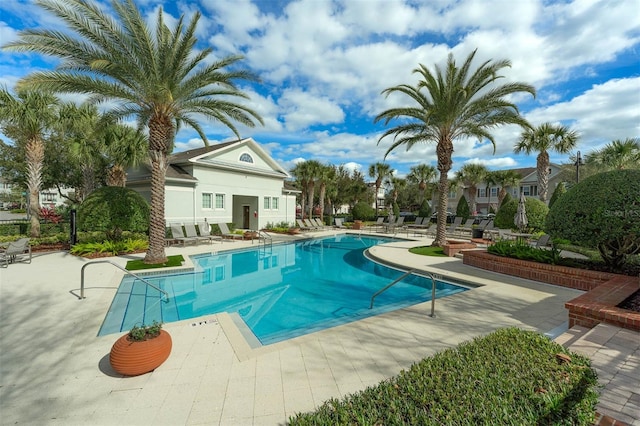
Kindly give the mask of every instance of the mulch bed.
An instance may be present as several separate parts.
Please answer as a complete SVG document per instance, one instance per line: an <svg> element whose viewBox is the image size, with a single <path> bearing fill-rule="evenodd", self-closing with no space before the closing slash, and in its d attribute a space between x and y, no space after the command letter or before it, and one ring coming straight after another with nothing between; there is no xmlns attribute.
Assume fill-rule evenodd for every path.
<svg viewBox="0 0 640 426"><path fill-rule="evenodd" d="M621 303L617 306L620 308L629 310L637 312L640 312L640 290L639 290L635 292Z"/></svg>

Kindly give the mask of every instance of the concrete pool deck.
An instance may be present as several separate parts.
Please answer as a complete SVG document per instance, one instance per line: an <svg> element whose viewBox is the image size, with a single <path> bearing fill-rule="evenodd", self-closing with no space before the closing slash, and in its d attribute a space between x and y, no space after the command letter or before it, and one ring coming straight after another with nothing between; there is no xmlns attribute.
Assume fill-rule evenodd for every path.
<svg viewBox="0 0 640 426"><path fill-rule="evenodd" d="M124 377L112 371L108 361L109 350L119 335L96 336L123 274L111 265L98 263L86 269L86 299L79 301L80 270L87 261L64 252L35 254L31 264L16 263L0 270L0 424L121 425L281 425L296 413L312 410L331 397L340 398L395 375L421 359L462 342L507 326L545 332L562 329L568 318L563 304L583 292L492 273L463 265L461 259L418 256L408 253L407 247L429 243L431 239L421 238L416 241L395 242L372 248L370 253L381 260L477 283L480 287L436 301L436 318L429 317L430 302L256 349L248 347L227 314L208 316L164 325L173 338L173 350L168 360L153 372L137 377ZM248 241L188 247L168 247L166 253L187 255L252 246ZM107 258L121 266L140 255ZM334 235L336 231L313 232L311 236Z"/></svg>

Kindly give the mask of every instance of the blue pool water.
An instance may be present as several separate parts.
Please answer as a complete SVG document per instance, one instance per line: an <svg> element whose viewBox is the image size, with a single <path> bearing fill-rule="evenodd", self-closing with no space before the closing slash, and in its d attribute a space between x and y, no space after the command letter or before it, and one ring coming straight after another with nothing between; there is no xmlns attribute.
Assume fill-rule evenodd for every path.
<svg viewBox="0 0 640 426"><path fill-rule="evenodd" d="M193 256L194 272L144 276L146 280L169 293L169 301L162 300L158 291L129 276L123 279L100 331L100 335L125 331L137 324L149 324L154 320L167 323L222 312L237 313L263 345L272 343L423 302L431 299L431 279L412 274L375 298L375 308L369 309L371 295L405 273L367 260L363 253L369 247L392 240L387 238L347 235L339 235L331 237L215 254ZM440 298L466 290L464 287L438 281L436 297Z"/></svg>

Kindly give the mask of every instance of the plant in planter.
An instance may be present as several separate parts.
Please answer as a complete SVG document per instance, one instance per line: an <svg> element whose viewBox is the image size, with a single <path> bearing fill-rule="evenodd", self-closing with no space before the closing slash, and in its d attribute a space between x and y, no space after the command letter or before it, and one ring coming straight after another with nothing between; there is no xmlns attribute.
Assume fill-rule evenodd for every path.
<svg viewBox="0 0 640 426"><path fill-rule="evenodd" d="M128 376L135 376L147 373L155 369L163 363L168 357L172 348L172 341L170 335L164 330L162 330L162 324L155 321L150 325L134 326L128 333L118 339L112 347L110 354L110 363L114 370L121 374Z"/></svg>

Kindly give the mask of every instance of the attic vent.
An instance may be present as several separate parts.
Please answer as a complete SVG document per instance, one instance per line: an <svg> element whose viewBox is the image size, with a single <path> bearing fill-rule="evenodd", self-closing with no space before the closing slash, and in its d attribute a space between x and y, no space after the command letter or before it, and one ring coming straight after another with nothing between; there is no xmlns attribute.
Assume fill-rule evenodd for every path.
<svg viewBox="0 0 640 426"><path fill-rule="evenodd" d="M253 159L251 155L247 153L244 153L240 156L239 161L242 162L252 163L254 162Z"/></svg>

